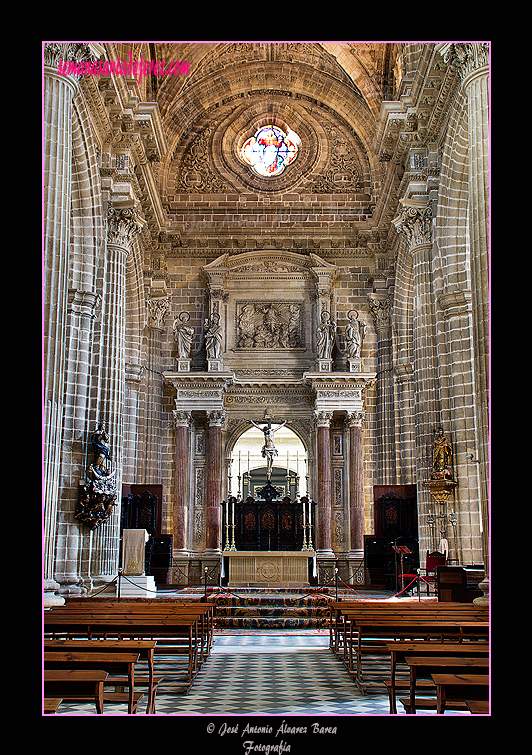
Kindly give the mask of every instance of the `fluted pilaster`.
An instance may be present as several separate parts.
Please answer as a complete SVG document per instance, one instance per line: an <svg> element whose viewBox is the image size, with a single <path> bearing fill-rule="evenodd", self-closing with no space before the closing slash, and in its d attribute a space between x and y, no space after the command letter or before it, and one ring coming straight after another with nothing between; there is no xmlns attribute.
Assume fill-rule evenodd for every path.
<svg viewBox="0 0 532 755"><path fill-rule="evenodd" d="M122 489L123 468L125 379L126 375L125 324L126 260L131 251L134 238L141 230L144 223L135 207L127 206L108 208L107 233L105 295L102 310L102 352L100 390L99 419L105 421L112 444L113 467L116 471L116 483L118 492ZM93 571L103 582L116 575L118 567L120 506L118 506L109 521L94 533L93 554Z"/></svg>
<svg viewBox="0 0 532 755"><path fill-rule="evenodd" d="M363 463L362 426L365 415L364 411L347 413L348 440L349 456L348 464L349 476L349 514L350 536L350 557L363 557L364 553L364 486Z"/></svg>
<svg viewBox="0 0 532 755"><path fill-rule="evenodd" d="M208 425L207 464L206 497L206 547L204 555L217 555L221 553L221 509L220 504L222 500L222 430L226 414L222 411L211 411L207 413Z"/></svg>
<svg viewBox="0 0 532 755"><path fill-rule="evenodd" d="M174 554L181 555L188 555L188 502L190 498L189 494L190 428L192 417L191 412L173 411L176 428L175 461L174 494L173 529L173 546Z"/></svg>
<svg viewBox="0 0 532 755"><path fill-rule="evenodd" d="M315 417L317 428L317 491L318 495L317 508L317 524L316 539L318 556L333 556L332 545L331 519L332 509L331 464L330 433L330 424L333 412L315 411Z"/></svg>
<svg viewBox="0 0 532 755"><path fill-rule="evenodd" d="M381 294L373 293L368 296L369 307L374 319L374 323L378 341L377 352L377 469L378 475L377 484L396 484L396 478L394 420L394 388L393 381L391 321L392 299L388 294Z"/></svg>

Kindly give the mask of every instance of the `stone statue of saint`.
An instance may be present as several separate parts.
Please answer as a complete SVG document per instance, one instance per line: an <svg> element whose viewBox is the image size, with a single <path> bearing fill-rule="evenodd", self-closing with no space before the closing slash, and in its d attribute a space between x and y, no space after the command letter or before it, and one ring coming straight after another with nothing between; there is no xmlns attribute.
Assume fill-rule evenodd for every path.
<svg viewBox="0 0 532 755"><path fill-rule="evenodd" d="M94 453L94 460L91 466L97 475L108 475L111 467L111 462L109 438L105 428L105 424L101 422L91 436L91 441Z"/></svg>
<svg viewBox="0 0 532 755"><path fill-rule="evenodd" d="M450 443L444 436L443 428L439 427L435 434L434 440L432 446L433 472L433 476L439 477L452 478L452 447Z"/></svg>
<svg viewBox="0 0 532 755"><path fill-rule="evenodd" d="M321 312L321 321L317 331L317 353L319 359L330 359L336 336L336 323L332 320L329 312L325 310Z"/></svg>
<svg viewBox="0 0 532 755"><path fill-rule="evenodd" d="M273 429L272 426L271 417L265 414L264 418L266 421L262 426L252 420L250 420L253 425L263 432L264 436L264 445L261 451L262 456L266 459L267 465L267 478L270 482L274 458L278 455L278 452L274 445L274 433L286 424L287 420L284 421Z"/></svg>
<svg viewBox="0 0 532 755"><path fill-rule="evenodd" d="M221 353L222 333L222 329L219 323L220 315L216 312L214 312L209 319L205 320L204 327L204 333L207 356L208 360L213 360L220 359Z"/></svg>
<svg viewBox="0 0 532 755"><path fill-rule="evenodd" d="M174 339L177 345L178 354L178 358L189 359L191 355L192 342L194 334L194 329L185 324L190 320L190 314L186 312L182 312L179 316L174 319L173 327Z"/></svg>
<svg viewBox="0 0 532 755"><path fill-rule="evenodd" d="M345 331L346 345L346 358L359 358L361 355L361 351L364 338L365 326L365 322L362 320L358 320L358 312L353 310L348 313L349 321Z"/></svg>

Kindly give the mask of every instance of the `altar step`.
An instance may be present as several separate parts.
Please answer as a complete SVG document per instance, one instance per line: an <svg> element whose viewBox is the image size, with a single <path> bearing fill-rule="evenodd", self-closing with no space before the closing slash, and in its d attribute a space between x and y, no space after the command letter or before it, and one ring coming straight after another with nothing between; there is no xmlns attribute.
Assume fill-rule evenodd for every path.
<svg viewBox="0 0 532 755"><path fill-rule="evenodd" d="M332 597L321 593L314 595L288 589L277 589L273 590L253 590L245 591L241 589L234 593L222 593L212 597L216 604L216 627L223 628L275 629L300 628L326 628L328 624L328 607Z"/></svg>

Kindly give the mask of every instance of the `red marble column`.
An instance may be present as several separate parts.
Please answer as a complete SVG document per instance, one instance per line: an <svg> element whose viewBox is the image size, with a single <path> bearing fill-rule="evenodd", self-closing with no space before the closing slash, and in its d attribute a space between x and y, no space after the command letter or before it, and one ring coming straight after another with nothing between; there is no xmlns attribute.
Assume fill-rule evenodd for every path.
<svg viewBox="0 0 532 755"><path fill-rule="evenodd" d="M188 511L189 489L188 471L189 465L189 431L191 416L190 412L174 411L176 426L174 496L173 527L173 552L179 554L188 553Z"/></svg>
<svg viewBox="0 0 532 755"><path fill-rule="evenodd" d="M331 521L332 505L331 470L330 434L330 421L333 413L325 412L316 412L317 428L317 503L316 550L319 556L333 556L332 545Z"/></svg>
<svg viewBox="0 0 532 755"><path fill-rule="evenodd" d="M221 553L220 530L221 524L222 478L222 427L225 417L224 413L220 411L208 412L209 430L208 434L207 457L206 502L206 544L205 555L213 555Z"/></svg>
<svg viewBox="0 0 532 755"><path fill-rule="evenodd" d="M354 556L363 556L364 542L364 497L362 431L361 427L365 412L354 412L348 415L349 457L349 510L350 532L350 554Z"/></svg>

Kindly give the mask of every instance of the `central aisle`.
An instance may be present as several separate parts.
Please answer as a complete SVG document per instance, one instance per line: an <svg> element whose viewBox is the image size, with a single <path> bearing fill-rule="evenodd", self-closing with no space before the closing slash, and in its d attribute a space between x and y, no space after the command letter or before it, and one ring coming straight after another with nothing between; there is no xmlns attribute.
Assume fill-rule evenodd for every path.
<svg viewBox="0 0 532 755"><path fill-rule="evenodd" d="M362 695L342 665L329 650L329 632L317 634L311 630L294 630L293 634L282 632L225 630L224 634L216 634L211 653L186 696L158 694L157 714L206 715L310 715L319 716L389 714L388 695Z"/></svg>

